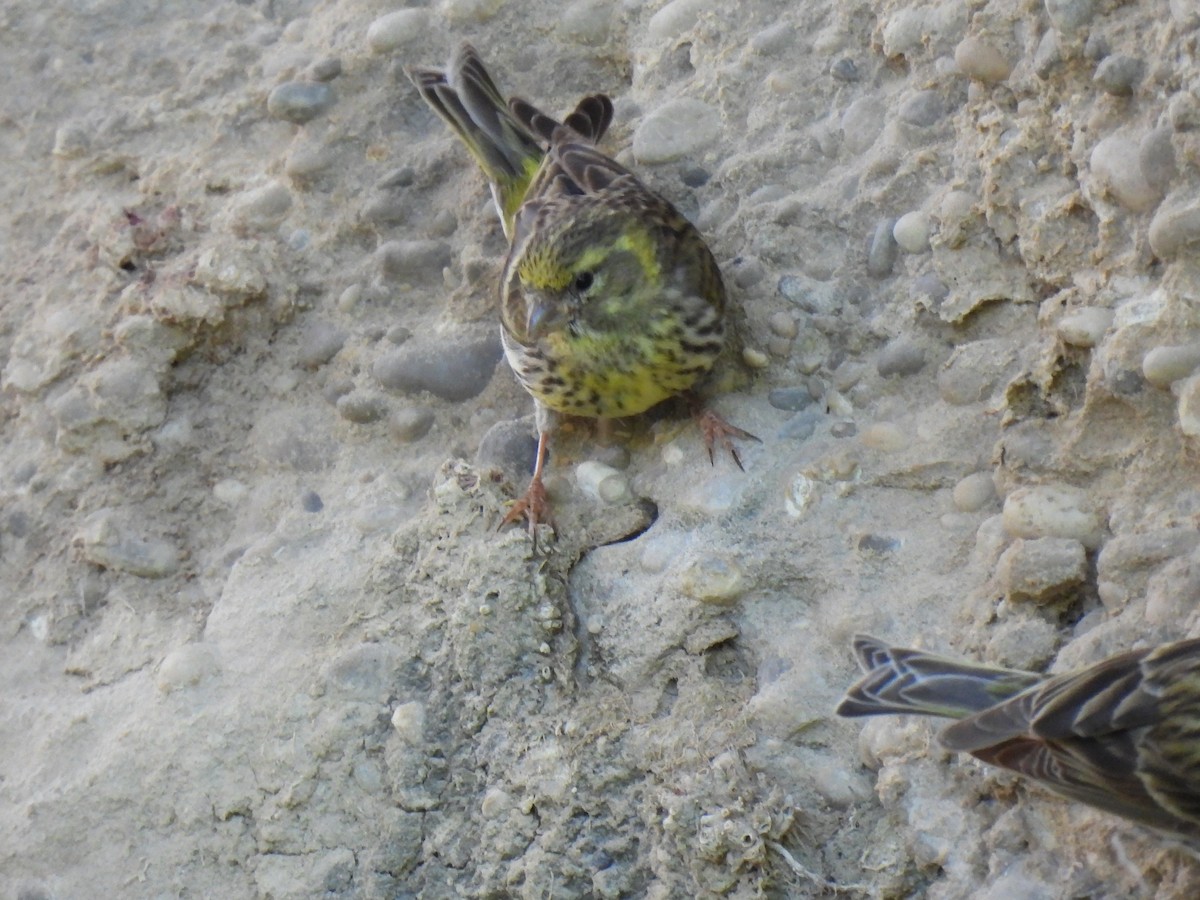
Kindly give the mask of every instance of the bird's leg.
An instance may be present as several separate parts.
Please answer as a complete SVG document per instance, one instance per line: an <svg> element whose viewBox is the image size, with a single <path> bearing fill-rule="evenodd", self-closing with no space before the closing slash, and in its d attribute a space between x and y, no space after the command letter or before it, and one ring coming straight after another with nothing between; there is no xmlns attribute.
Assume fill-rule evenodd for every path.
<svg viewBox="0 0 1200 900"><path fill-rule="evenodd" d="M697 395L689 391L685 397L692 415L701 429L711 463L715 465L714 454L714 447L718 444L729 452L738 468L745 471L740 458L732 439L749 440L762 443L758 437L729 423L714 411L706 407Z"/></svg>
<svg viewBox="0 0 1200 900"><path fill-rule="evenodd" d="M545 522L556 532L542 476L550 433L548 429L539 427L536 461L532 478L524 495L516 500L500 524L501 528L524 517L527 521L529 533L534 541L534 548L536 552L536 532L538 523Z"/></svg>

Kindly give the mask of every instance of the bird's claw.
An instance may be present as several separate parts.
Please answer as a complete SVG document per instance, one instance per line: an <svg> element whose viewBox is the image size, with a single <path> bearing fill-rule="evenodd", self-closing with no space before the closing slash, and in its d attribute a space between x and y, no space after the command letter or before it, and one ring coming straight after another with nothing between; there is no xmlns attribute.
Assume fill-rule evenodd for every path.
<svg viewBox="0 0 1200 900"><path fill-rule="evenodd" d="M524 495L515 500L496 530L523 519L527 520L527 528L533 543L534 552L537 552L537 536L538 524L548 524L553 535L557 538L557 529L552 517L549 502L544 484L540 477L535 476L531 481Z"/></svg>
<svg viewBox="0 0 1200 900"><path fill-rule="evenodd" d="M718 444L728 452L739 469L744 471L744 467L736 448L733 443L733 439L750 440L761 443L758 437L742 429L732 425L712 410L706 409L697 414L696 418L702 432L711 464L715 464L714 448Z"/></svg>

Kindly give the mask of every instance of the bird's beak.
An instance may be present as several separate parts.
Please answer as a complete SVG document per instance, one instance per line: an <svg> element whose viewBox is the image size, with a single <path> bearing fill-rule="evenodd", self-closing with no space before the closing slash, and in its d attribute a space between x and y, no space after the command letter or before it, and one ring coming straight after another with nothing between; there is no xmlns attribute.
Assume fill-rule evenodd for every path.
<svg viewBox="0 0 1200 900"><path fill-rule="evenodd" d="M536 340L546 335L559 326L565 319L565 310L561 301L542 294L529 293L526 297L527 307L526 334L529 340Z"/></svg>

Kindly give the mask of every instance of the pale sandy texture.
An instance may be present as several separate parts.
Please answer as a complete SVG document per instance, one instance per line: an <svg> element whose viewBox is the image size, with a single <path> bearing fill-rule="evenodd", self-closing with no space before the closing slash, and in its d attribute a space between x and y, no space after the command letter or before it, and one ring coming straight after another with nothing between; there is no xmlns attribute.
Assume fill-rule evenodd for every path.
<svg viewBox="0 0 1200 900"><path fill-rule="evenodd" d="M847 642L855 631L1013 665L1074 667L1138 644L1198 635L1195 532L1200 503L1194 375L1156 377L1171 349L1200 343L1196 218L1200 85L1192 4L945 2L552 3L445 0L413 12L374 0L325 2L49 4L15 0L0 10L0 159L0 896L16 898L599 897L798 896L950 897L1188 897L1200 892L1197 864L1126 824L937 749L924 721L836 721L830 712L855 673ZM403 65L441 63L464 37L475 43L505 88L561 112L587 91L609 91L618 111L607 147L700 224L727 276L755 380L714 401L729 419L763 438L743 447L744 475L723 454L710 466L694 425L675 415L623 424L601 441L586 423L561 434L549 469L560 539L548 559L532 559L524 532L496 528L526 461L531 405L497 355L493 288L505 247L481 177L404 77ZM1066 575L1020 550L1020 581L1039 602L1012 600L1015 540L1072 542ZM1092 80L1106 52L1142 63L1126 97ZM587 488L597 470L621 490Z"/></svg>

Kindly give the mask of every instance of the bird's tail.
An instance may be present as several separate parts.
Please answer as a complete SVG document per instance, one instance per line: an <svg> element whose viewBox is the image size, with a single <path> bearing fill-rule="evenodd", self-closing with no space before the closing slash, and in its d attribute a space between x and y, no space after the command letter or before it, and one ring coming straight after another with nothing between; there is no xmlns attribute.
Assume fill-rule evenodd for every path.
<svg viewBox="0 0 1200 900"><path fill-rule="evenodd" d="M856 634L851 645L865 675L849 689L836 711L839 716L850 717L890 714L913 714L962 719L993 706L1043 681L1043 676L1033 673L969 664L916 650L892 647L870 636Z"/></svg>
<svg viewBox="0 0 1200 900"><path fill-rule="evenodd" d="M612 103L602 95L592 95L583 99L562 124L524 101L515 99L506 102L487 71L478 53L469 43L460 46L445 70L410 67L406 71L424 99L461 139L490 181L493 195L507 235L511 236L514 218L545 155L545 144L550 142L554 129L564 127L592 143L600 139L612 119Z"/></svg>
<svg viewBox="0 0 1200 900"><path fill-rule="evenodd" d="M507 233L528 187L544 156L543 146L512 114L476 51L470 44L463 43L444 70L425 68L407 68L406 72L424 99L456 133L478 163L491 183L493 195Z"/></svg>

